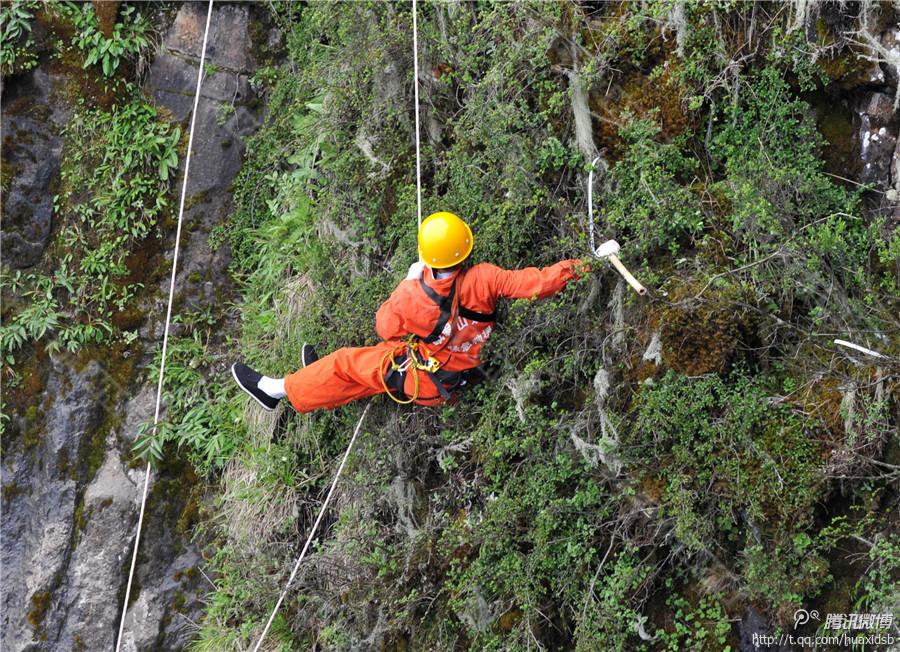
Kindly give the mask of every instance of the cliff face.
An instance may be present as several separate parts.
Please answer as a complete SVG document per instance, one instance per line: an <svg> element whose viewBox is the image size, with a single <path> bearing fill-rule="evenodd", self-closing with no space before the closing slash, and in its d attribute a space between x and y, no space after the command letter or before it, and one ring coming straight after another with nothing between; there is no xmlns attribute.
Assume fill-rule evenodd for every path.
<svg viewBox="0 0 900 652"><path fill-rule="evenodd" d="M156 387L148 372L161 340L174 238L174 220L170 220L127 261L144 287L129 307L113 316L114 323L136 330L137 338L126 344L91 346L76 352L47 352L44 341L28 347L13 365L22 382L13 384L5 375L2 483L3 648L13 650L97 650L114 648L133 545L145 470L130 451L141 425L152 420ZM211 249L208 235L230 209L230 186L241 165L244 139L258 128L266 106L247 81L257 67L251 33L274 46L280 36L260 23L260 14L247 5L219 5L214 11L188 189L175 302L179 310L219 309L232 296L227 248ZM99 83L77 65L58 60L57 37L66 35L67 26L49 11L42 11L34 24L41 56L34 70L3 79L3 265L23 273L52 273L60 253L54 241L64 217L53 213L53 194L58 191L61 155L67 144L64 131L81 98L98 105L115 106L119 99L90 94ZM202 614L201 598L210 586L202 574L204 563L191 531L205 497L205 483L173 451L161 469L153 473L123 650L181 650L192 637L192 625ZM162 40L145 76L145 93L187 130L199 60L206 5L188 3L171 15L155 15ZM178 182L172 184L170 203L176 205L185 161L181 155ZM26 301L4 287L6 310Z"/></svg>
<svg viewBox="0 0 900 652"><path fill-rule="evenodd" d="M900 113L896 107L900 37L896 11L885 3L710 6L684 3L554 3L499 5L449 2L420 4L425 204L458 212L476 227L476 258L513 268L585 255L586 163L600 155L594 199L598 233L621 240L624 258L652 292L640 300L603 264L550 302L506 305L485 356L486 380L447 409L401 408L375 403L330 514L270 636L289 649L416 649L755 649L753 637L792 625L795 608L848 613L863 597L869 611L896 606L897 550L898 377L892 364L836 353L833 337L855 337L897 359L897 226L900 221ZM305 417L284 409L264 415L235 390L226 369L238 352L271 376L294 369L302 341L315 341L320 351L372 342L372 314L414 258L415 197L409 6L391 3L235 4L215 5L185 206L159 468L153 472L124 642L125 650L243 649L259 634L305 537L361 406ZM57 343L58 323L29 338L4 360L2 471L2 646L12 650L101 650L115 646L146 468L131 452L152 415L184 156L207 7L197 2L154 9L142 4L160 42L116 74L137 82L163 125L180 127L179 172L163 195L169 204L150 234L131 243L115 285L135 284L134 294L109 316L111 337L68 350ZM70 126L84 108L115 112L135 96L64 47L80 29L45 8L34 12L37 67L2 78L3 322L8 327L32 306L84 300L65 291L68 224L91 224L55 194L81 195L63 180L80 142ZM122 4L106 2L100 28L108 37Z"/></svg>

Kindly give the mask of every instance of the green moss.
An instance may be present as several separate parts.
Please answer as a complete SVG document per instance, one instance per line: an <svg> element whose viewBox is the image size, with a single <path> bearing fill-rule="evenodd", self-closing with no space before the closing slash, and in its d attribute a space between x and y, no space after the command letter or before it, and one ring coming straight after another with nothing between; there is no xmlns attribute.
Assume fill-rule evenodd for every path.
<svg viewBox="0 0 900 652"><path fill-rule="evenodd" d="M64 447L60 449L56 469L58 477L67 477L71 470L69 453L68 448Z"/></svg>
<svg viewBox="0 0 900 652"><path fill-rule="evenodd" d="M77 547L80 538L93 512L93 506L85 508L84 496L80 495L73 514L73 548Z"/></svg>
<svg viewBox="0 0 900 652"><path fill-rule="evenodd" d="M23 489L14 481L3 485L2 492L2 498L5 502L9 503L15 499L19 495L23 493Z"/></svg>
<svg viewBox="0 0 900 652"><path fill-rule="evenodd" d="M828 170L845 178L852 178L861 170L862 162L859 156L852 115L839 106L835 106L825 97L815 103L820 117L817 123L818 128L827 143L823 150L823 158Z"/></svg>
<svg viewBox="0 0 900 652"><path fill-rule="evenodd" d="M178 518L176 526L176 531L185 534L190 532L193 526L197 521L199 516L200 504L198 499L194 496L192 492L187 501L184 508Z"/></svg>
<svg viewBox="0 0 900 652"><path fill-rule="evenodd" d="M38 410L37 406L31 405L26 410L26 417L27 423L26 428L23 434L23 439L26 450L31 450L38 446L42 439L39 424Z"/></svg>
<svg viewBox="0 0 900 652"><path fill-rule="evenodd" d="M51 603L51 593L47 590L42 592L36 592L31 599L31 607L27 614L27 620L40 640L46 640L46 634L44 630L43 623Z"/></svg>
<svg viewBox="0 0 900 652"><path fill-rule="evenodd" d="M662 356L666 366L688 375L695 376L710 373L725 373L734 361L740 344L748 345L755 343L757 314L751 307L753 299L745 288L728 284L723 287L705 288L706 283L700 280L676 286L670 291L671 301L653 320L658 326L663 347ZM702 295L694 299L702 291Z"/></svg>
<svg viewBox="0 0 900 652"><path fill-rule="evenodd" d="M211 190L205 190L194 194L185 200L185 211L188 211L196 206L207 202L209 198Z"/></svg>
<svg viewBox="0 0 900 652"><path fill-rule="evenodd" d="M123 331L132 331L140 327L146 320L146 314L139 308L135 307L116 312L111 319L112 324L117 328Z"/></svg>

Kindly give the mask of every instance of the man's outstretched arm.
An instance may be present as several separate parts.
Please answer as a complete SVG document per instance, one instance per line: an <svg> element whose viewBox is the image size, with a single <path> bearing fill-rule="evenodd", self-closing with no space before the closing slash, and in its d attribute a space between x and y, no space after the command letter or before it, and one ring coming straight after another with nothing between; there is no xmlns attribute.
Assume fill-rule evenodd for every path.
<svg viewBox="0 0 900 652"><path fill-rule="evenodd" d="M584 271L582 262L578 259L568 259L544 268L530 267L518 270L508 270L486 263L475 266L470 272L478 275L479 285L488 288L495 298L502 297L512 299L542 299L560 292L570 280L577 277Z"/></svg>

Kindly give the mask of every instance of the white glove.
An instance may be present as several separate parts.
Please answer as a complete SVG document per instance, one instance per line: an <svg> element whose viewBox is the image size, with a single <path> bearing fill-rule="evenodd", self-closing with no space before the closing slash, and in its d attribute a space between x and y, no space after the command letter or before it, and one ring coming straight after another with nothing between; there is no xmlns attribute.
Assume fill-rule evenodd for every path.
<svg viewBox="0 0 900 652"><path fill-rule="evenodd" d="M604 258L618 253L620 249L620 245L614 240L608 240L597 247L595 254L597 257Z"/></svg>
<svg viewBox="0 0 900 652"><path fill-rule="evenodd" d="M421 279L424 273L425 263L420 261L419 261L412 264L409 268L406 280L414 280Z"/></svg>

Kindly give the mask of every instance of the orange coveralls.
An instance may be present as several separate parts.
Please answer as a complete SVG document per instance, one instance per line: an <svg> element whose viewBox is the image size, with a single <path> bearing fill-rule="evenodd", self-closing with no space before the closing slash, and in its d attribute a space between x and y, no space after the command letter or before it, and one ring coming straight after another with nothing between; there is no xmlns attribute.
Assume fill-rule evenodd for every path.
<svg viewBox="0 0 900 652"><path fill-rule="evenodd" d="M460 307L490 317L499 298L545 298L562 290L568 281L576 276L575 268L581 262L572 258L542 269L532 267L520 270L506 270L490 264L482 263L439 280L435 279L430 268L425 268L423 278L402 281L376 314L376 331L383 341L373 346L342 348L285 377L285 391L292 406L299 412L336 407L352 401L384 392L383 380L390 362L386 357L394 350L399 356L404 346L403 337L413 333L423 338L431 335L442 313L438 304L425 293L422 282L442 297L447 297L456 283L456 300L449 320L435 341L419 344L421 353L439 359L443 371L461 371L479 366L481 348L493 329L493 321L475 321L459 314ZM414 396L414 372L419 375L419 397L417 403L434 405L443 401L435 385L425 373L411 368L405 377L405 393Z"/></svg>

